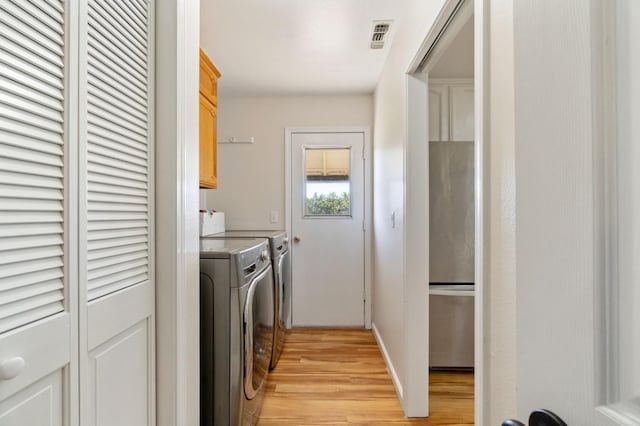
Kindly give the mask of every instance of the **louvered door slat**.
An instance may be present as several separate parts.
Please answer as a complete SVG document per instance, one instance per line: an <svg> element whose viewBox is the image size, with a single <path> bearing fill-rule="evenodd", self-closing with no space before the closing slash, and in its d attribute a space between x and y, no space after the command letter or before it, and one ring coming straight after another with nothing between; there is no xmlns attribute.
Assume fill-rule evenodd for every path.
<svg viewBox="0 0 640 426"><path fill-rule="evenodd" d="M115 149L125 150L129 148L136 152L143 158L147 158L147 145L127 138L115 133L111 132L107 129L88 123L87 129L92 140L96 140L96 144L106 146L108 145Z"/></svg>
<svg viewBox="0 0 640 426"><path fill-rule="evenodd" d="M64 9L61 1L57 0L27 0L31 3L35 5L62 24L65 22L62 17L64 13Z"/></svg>
<svg viewBox="0 0 640 426"><path fill-rule="evenodd" d="M39 152L8 145L0 146L0 158L7 162L3 164L5 170L9 170L10 165L14 171L21 168L13 165L17 163L23 163L24 170L32 170L33 165L50 170L52 167L57 169L57 172L48 172L43 174L47 176L63 177L61 168L63 164L62 158L60 156L47 153Z"/></svg>
<svg viewBox="0 0 640 426"><path fill-rule="evenodd" d="M58 183L54 185L45 185L49 187L59 187L60 179L63 177L59 166L34 163L28 163L24 161L13 158L6 156L8 157L4 157L4 164L6 168L1 172L6 174L5 179L9 179L8 175L17 175L22 174L29 175L35 178L42 178L53 181ZM0 181L7 183L4 179ZM38 182L43 182L42 180L38 180Z"/></svg>
<svg viewBox="0 0 640 426"><path fill-rule="evenodd" d="M24 224L51 223L63 223L63 214L60 212L38 212L30 210L20 211L20 210L14 210L12 211L0 211L0 224L13 226L17 225L24 226ZM16 211L19 211L19 217L16 215Z"/></svg>
<svg viewBox="0 0 640 426"><path fill-rule="evenodd" d="M0 184L0 198L7 198L39 200L63 200L63 195L60 190L24 186Z"/></svg>
<svg viewBox="0 0 640 426"><path fill-rule="evenodd" d="M62 76L57 68L48 67L46 61L42 61L34 55L24 50L16 49L10 54L0 49L0 63L12 68L20 73L29 75L59 89L63 87ZM19 52L23 54L18 56ZM39 62L33 62L34 59Z"/></svg>
<svg viewBox="0 0 640 426"><path fill-rule="evenodd" d="M102 110L107 111L126 121L131 125L136 126L146 132L147 121L145 116L122 102L120 102L112 96L110 96L95 90L93 92L92 105Z"/></svg>
<svg viewBox="0 0 640 426"><path fill-rule="evenodd" d="M31 18L25 18L23 13L19 13L15 14L9 13L0 6L0 20L7 29L20 34L29 34L22 39L24 45L33 48L37 45L36 50L41 50L55 62L64 55L64 41L62 36L52 31L46 31L46 27L38 24L38 20ZM0 4L12 4L8 2ZM15 12L20 9L14 8Z"/></svg>
<svg viewBox="0 0 640 426"><path fill-rule="evenodd" d="M147 244L146 236L128 236L123 238L115 238L107 240L97 240L94 238L88 242L89 254L89 259L91 259L92 251L97 250L101 250L110 248L115 247L123 247L131 245L140 244Z"/></svg>
<svg viewBox="0 0 640 426"><path fill-rule="evenodd" d="M147 11L148 5L145 1L141 2L137 2L133 1L120 4L127 10L123 13L128 14L136 17L145 29L144 33L148 32L146 30L147 25L145 24L148 20L148 13Z"/></svg>
<svg viewBox="0 0 640 426"><path fill-rule="evenodd" d="M119 16L114 19L113 15L117 15L118 11L108 7L109 3L105 3L95 2L95 12L90 11L90 15L100 29L102 34L109 39L120 48L126 48L122 53L132 55L128 57L133 60L146 72L147 68L146 59L146 46L140 42L138 33L125 25L127 20Z"/></svg>
<svg viewBox="0 0 640 426"><path fill-rule="evenodd" d="M42 5L42 1L37 7L32 1L23 1L16 4L16 6L23 10L27 16L31 16L37 19L40 24L46 25L49 29L54 31L62 37L64 34L64 22L55 18L58 14L50 9L47 8L46 5Z"/></svg>
<svg viewBox="0 0 640 426"><path fill-rule="evenodd" d="M110 240L134 236L142 236L146 235L146 228L144 225L143 227L133 228L118 228L107 230L96 230L92 232L92 240L96 241L99 240Z"/></svg>
<svg viewBox="0 0 640 426"><path fill-rule="evenodd" d="M43 295L13 306L12 311L19 312L11 316L0 316L0 323L7 331L21 326L58 313L64 310L64 301L62 296L55 295L47 297ZM58 293L62 293L60 290Z"/></svg>
<svg viewBox="0 0 640 426"><path fill-rule="evenodd" d="M50 259L48 258L63 256L64 253L61 247L62 241L57 244L47 245L46 240L41 247L18 250L15 249L10 252L6 252L0 260L0 266L39 259Z"/></svg>
<svg viewBox="0 0 640 426"><path fill-rule="evenodd" d="M147 32L148 30L144 22L137 19L134 15L127 13L127 9L123 7L121 3L113 2L106 2L102 1L99 2L106 11L113 17L119 18L118 23L123 26L123 31L130 34L135 38L143 53L144 56L147 48Z"/></svg>
<svg viewBox="0 0 640 426"><path fill-rule="evenodd" d="M90 184L94 183L118 186L124 188L129 188L147 190L147 185L146 181L142 180L140 176L130 173L126 177L124 173L118 173L111 169L100 166L92 163L92 167L95 171L95 175L90 176Z"/></svg>
<svg viewBox="0 0 640 426"><path fill-rule="evenodd" d="M101 259L107 258L120 255L130 255L142 251L146 253L148 249L148 245L144 243L133 244L129 243L121 246L109 246L106 248L99 249L94 247L88 257L89 260L93 261L97 261Z"/></svg>
<svg viewBox="0 0 640 426"><path fill-rule="evenodd" d="M10 226L4 224L0 224L0 238L22 236L24 237L29 236L43 236L53 234L62 234L63 228L61 224L55 223L41 223L37 224L33 224L27 225L23 224L19 227Z"/></svg>
<svg viewBox="0 0 640 426"><path fill-rule="evenodd" d="M121 230L126 230L132 228L145 228L147 225L145 221L130 221L108 222L104 222L94 221L88 225L89 231L98 231L114 229ZM1 235L1 229L0 232Z"/></svg>
<svg viewBox="0 0 640 426"><path fill-rule="evenodd" d="M60 284L64 274L62 268L54 268L56 267L42 270L34 271L18 276L12 276L8 278L0 278L0 286L3 290L3 295L5 291L19 291L19 289L31 287L47 282L55 282Z"/></svg>
<svg viewBox="0 0 640 426"><path fill-rule="evenodd" d="M137 204L146 206L147 202L146 197L131 196L119 194L112 194L106 193L94 192L94 196L93 200L98 201L104 203L112 203L133 204Z"/></svg>
<svg viewBox="0 0 640 426"><path fill-rule="evenodd" d="M146 186L142 186L138 188L120 186L116 186L111 184L107 184L95 182L90 182L89 188L93 193L108 194L122 195L139 196L144 197L147 192Z"/></svg>
<svg viewBox="0 0 640 426"><path fill-rule="evenodd" d="M137 27L136 32L139 33L141 38L145 40L145 43L143 43L146 47L146 43L148 36L147 19L146 15L141 14L136 8L131 8L132 4L116 3L110 3L109 5L118 10L118 13L127 16L129 22L133 23L134 27ZM99 1L105 4L104 0Z"/></svg>
<svg viewBox="0 0 640 426"><path fill-rule="evenodd" d="M61 290L62 290L62 286L58 280L52 280L39 283L34 285L21 287L11 291L6 292L2 300L7 304L27 300L33 297L36 297L41 294L47 294Z"/></svg>
<svg viewBox="0 0 640 426"><path fill-rule="evenodd" d="M46 1L3 0L0 5L0 143L0 333L19 327L64 310L64 181L64 101L65 97L64 80L64 10L60 2L52 0Z"/></svg>
<svg viewBox="0 0 640 426"><path fill-rule="evenodd" d="M31 114L40 118L63 124L63 120L62 112L56 111L28 100L10 95L4 92L0 92L0 103L7 105L10 105L16 109L16 113L22 114L24 113Z"/></svg>
<svg viewBox="0 0 640 426"><path fill-rule="evenodd" d="M146 115L147 96L138 88L132 85L125 79L116 73L105 73L101 68L94 67L89 64L88 69L88 73L92 78L88 89L91 95L96 95L95 91L104 88L108 88L109 92L113 94L123 105L127 105L135 109L144 116Z"/></svg>
<svg viewBox="0 0 640 426"><path fill-rule="evenodd" d="M121 92L123 91L116 90L112 87L114 83L106 83L113 89L106 93L102 88L92 85L88 87L88 90L92 96L103 101L115 106L117 105L121 108L122 112L139 120L144 121L147 119L144 110L144 105L140 103L137 104L128 97ZM103 84L104 81L100 80Z"/></svg>
<svg viewBox="0 0 640 426"><path fill-rule="evenodd" d="M105 270L105 268L121 264L131 260L139 260L147 258L147 252L145 248L144 250L136 251L114 256L105 257L92 263L92 270ZM145 260L143 264L146 264L146 260Z"/></svg>
<svg viewBox="0 0 640 426"><path fill-rule="evenodd" d="M118 158L123 159L128 163L141 166L148 166L148 162L146 157L143 153L132 150L125 147L112 144L107 141L96 140L96 142L91 148L90 153L106 158Z"/></svg>
<svg viewBox="0 0 640 426"><path fill-rule="evenodd" d="M0 67L0 86L2 90L9 94L14 94L57 111L64 111L62 99L57 97L58 93L55 89L50 91L46 85L25 75L24 75L19 84L10 79L20 74L15 72L13 77L9 76L11 69L10 67ZM29 85L30 81L34 84Z"/></svg>
<svg viewBox="0 0 640 426"><path fill-rule="evenodd" d="M128 271L122 274L104 279L95 280L95 287L91 294L92 300L94 300L112 293L143 282L147 281L149 276L147 268L141 268L140 270Z"/></svg>
<svg viewBox="0 0 640 426"><path fill-rule="evenodd" d="M26 2L15 4L7 1L0 3L0 9L6 12L14 17L22 23L30 27L31 30L35 31L45 38L55 42L61 46L64 46L63 30L62 26L58 24L40 10L32 6Z"/></svg>
<svg viewBox="0 0 640 426"><path fill-rule="evenodd" d="M89 153L89 161L94 164L130 172L146 177L142 181L146 181L147 164L139 164L136 158L136 162L129 162L124 155L118 158L112 155L107 156Z"/></svg>
<svg viewBox="0 0 640 426"><path fill-rule="evenodd" d="M144 2L132 6L129 2L113 2L98 0L90 0L88 4L87 31L87 140L86 144L87 190L86 216L87 220L87 289L89 301L149 280L149 131L150 127L148 97L150 90L149 72L150 68L147 34L149 25L142 12L148 6Z"/></svg>
<svg viewBox="0 0 640 426"><path fill-rule="evenodd" d="M27 263L27 262L6 265L5 264L0 272L0 278L7 278L11 277L16 278L21 275L33 272L42 271L55 268L59 268L63 266L62 256L58 257L45 259L36 259Z"/></svg>
<svg viewBox="0 0 640 426"><path fill-rule="evenodd" d="M144 75L130 63L130 59L121 57L110 50L117 47L108 44L110 43L96 31L89 34L94 38L90 42L88 51L90 58L99 62L103 65L109 65L111 70L120 76L132 86L135 87L137 92L146 98L146 94L147 88L139 82Z"/></svg>
<svg viewBox="0 0 640 426"><path fill-rule="evenodd" d="M0 31L13 43L8 43L6 50L11 51L8 46L17 45L37 55L51 63L52 66L56 66L63 67L61 47L43 37L39 36L37 40L32 39L24 33L14 28L11 24L15 24L15 26L28 31L30 30L22 26L14 19L5 13L0 12L0 17L3 17L0 21Z"/></svg>
<svg viewBox="0 0 640 426"><path fill-rule="evenodd" d="M132 142L136 142L141 145L146 145L147 141L146 138L138 133L130 131L129 129L121 127L119 123L109 120L97 115L94 109L89 108L90 110L87 119L89 123L98 127L107 132L114 137L121 137Z"/></svg>
<svg viewBox="0 0 640 426"><path fill-rule="evenodd" d="M55 246L56 248L50 252L55 254L63 243L63 240L61 234L50 234L48 235L41 235L28 237L24 236L16 237L12 238L8 237L4 239L4 248L7 250L32 249L48 246ZM0 259L0 264L5 263L12 263L6 260L14 254L12 252L4 255L6 256Z"/></svg>
<svg viewBox="0 0 640 426"><path fill-rule="evenodd" d="M148 132L146 128L146 123L136 123L132 117L123 117L120 112L115 111L113 107L97 99L93 99L89 107L89 113L100 117L102 123L108 122L111 123L119 128L119 133L124 136L132 138L134 137L130 135L136 135L137 140L144 140ZM126 130L127 134L123 134Z"/></svg>

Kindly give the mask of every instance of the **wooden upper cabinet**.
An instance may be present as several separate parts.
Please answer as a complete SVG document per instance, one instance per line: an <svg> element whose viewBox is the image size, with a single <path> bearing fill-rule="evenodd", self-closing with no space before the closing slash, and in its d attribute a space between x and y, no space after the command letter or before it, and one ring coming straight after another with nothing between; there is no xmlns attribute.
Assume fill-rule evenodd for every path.
<svg viewBox="0 0 640 426"><path fill-rule="evenodd" d="M218 104L217 95L217 81L221 74L204 52L200 48L200 77L199 86L200 90L199 105L199 176L200 188L217 188L217 108Z"/></svg>

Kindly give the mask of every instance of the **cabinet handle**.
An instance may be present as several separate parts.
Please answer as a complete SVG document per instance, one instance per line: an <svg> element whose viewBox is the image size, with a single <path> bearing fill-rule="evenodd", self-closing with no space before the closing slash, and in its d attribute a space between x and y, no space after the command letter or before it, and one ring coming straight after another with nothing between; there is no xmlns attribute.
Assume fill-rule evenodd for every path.
<svg viewBox="0 0 640 426"><path fill-rule="evenodd" d="M25 362L22 357L17 356L5 360L0 363L0 380L10 380L14 378L20 374L24 370Z"/></svg>

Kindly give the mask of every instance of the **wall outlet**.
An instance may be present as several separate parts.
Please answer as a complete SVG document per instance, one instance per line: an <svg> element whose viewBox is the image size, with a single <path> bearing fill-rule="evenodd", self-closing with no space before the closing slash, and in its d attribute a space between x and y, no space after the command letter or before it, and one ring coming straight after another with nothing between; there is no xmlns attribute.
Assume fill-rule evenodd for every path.
<svg viewBox="0 0 640 426"><path fill-rule="evenodd" d="M272 210L270 213L270 223L275 224L279 223L279 212L276 210Z"/></svg>

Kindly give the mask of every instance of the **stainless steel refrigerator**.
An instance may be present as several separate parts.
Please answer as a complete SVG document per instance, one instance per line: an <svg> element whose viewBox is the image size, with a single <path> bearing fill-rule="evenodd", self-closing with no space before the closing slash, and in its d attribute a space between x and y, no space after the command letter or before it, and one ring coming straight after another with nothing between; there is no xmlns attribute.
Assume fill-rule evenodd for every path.
<svg viewBox="0 0 640 426"><path fill-rule="evenodd" d="M475 238L474 225L475 221L474 198L474 142L429 142L429 187L430 257L429 261L430 277L430 364L431 368L473 368L474 359L473 355L474 349L473 335L474 323L474 244Z"/></svg>

